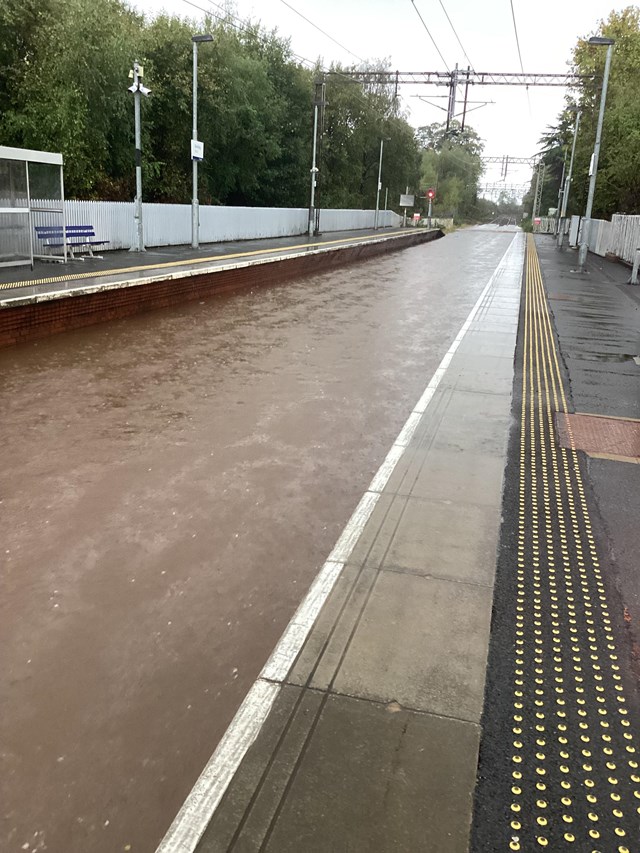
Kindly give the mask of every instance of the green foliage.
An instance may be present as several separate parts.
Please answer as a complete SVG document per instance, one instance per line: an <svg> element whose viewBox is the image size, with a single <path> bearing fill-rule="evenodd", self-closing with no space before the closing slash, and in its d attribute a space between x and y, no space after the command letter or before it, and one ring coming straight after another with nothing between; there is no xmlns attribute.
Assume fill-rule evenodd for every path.
<svg viewBox="0 0 640 853"><path fill-rule="evenodd" d="M419 153L412 129L398 111L394 94L387 86L372 82L359 83L343 75L344 69L333 65L327 79L324 130L324 151L321 163L322 204L327 207L346 208L375 208L381 143L383 147L381 207L384 203L384 192L388 190L390 208L397 206L400 194L406 191L406 186L417 188L419 173ZM382 64L369 70L386 70Z"/></svg>
<svg viewBox="0 0 640 853"><path fill-rule="evenodd" d="M640 79L640 8L633 6L618 12L612 11L606 21L601 22L596 34L615 38L607 98L593 214L595 218L607 218L614 212L640 213L640 101L637 90ZM579 74L595 74L595 79L574 90L567 96L567 107L541 140L545 162L549 165L541 209L544 214L548 206L555 207L560 183L561 165L565 150L570 156L575 109L583 110L577 142L573 179L567 214L583 212L586 204L589 179L588 173L595 137L607 48L589 45L587 37L577 43L572 56L573 70Z"/></svg>
<svg viewBox="0 0 640 853"><path fill-rule="evenodd" d="M131 199L134 194L133 104L127 76L135 58L143 64L151 97L141 100L144 200L186 202L191 198L191 164L189 153L192 123L192 33L211 32L214 41L198 46L198 136L205 144L205 159L199 170L202 203L274 206L304 206L308 203L314 81L319 72L302 66L292 54L288 41L250 21L239 27L212 17L201 22L164 14L149 20L137 14L122 0L4 0L0 7L0 143L62 152L65 159L65 184L68 197ZM419 149L407 121L397 110L393 93L373 81L361 85L343 77L338 67L328 76L325 132L319 151L321 204L325 206L371 207L375 205L380 138L386 139L382 181L394 203L406 186L418 185Z"/></svg>
<svg viewBox="0 0 640 853"><path fill-rule="evenodd" d="M475 218L478 208L477 194L479 181L483 171L482 159L483 143L477 133L471 128L462 129L458 122L453 122L448 130L445 124L437 123L417 129L416 136L422 146L421 185L425 189L431 187L436 190L436 199L434 205L434 215L447 213L459 218Z"/></svg>

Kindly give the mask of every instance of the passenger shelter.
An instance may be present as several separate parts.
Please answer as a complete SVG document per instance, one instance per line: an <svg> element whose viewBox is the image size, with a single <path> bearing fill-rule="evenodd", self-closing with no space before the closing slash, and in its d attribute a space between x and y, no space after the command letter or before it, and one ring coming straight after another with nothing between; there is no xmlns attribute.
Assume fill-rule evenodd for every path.
<svg viewBox="0 0 640 853"><path fill-rule="evenodd" d="M63 154L33 150L0 146L0 267L15 265L33 265L34 257L67 261L67 247L65 239L53 239L55 235L64 235L66 230L64 203Z"/></svg>

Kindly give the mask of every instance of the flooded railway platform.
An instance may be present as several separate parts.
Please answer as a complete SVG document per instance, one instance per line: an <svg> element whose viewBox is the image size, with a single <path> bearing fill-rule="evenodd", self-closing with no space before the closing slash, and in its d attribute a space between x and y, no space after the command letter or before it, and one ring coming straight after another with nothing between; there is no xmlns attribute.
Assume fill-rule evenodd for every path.
<svg viewBox="0 0 640 853"><path fill-rule="evenodd" d="M573 276L570 256L508 229L478 228L338 269L207 298L0 351L4 413L2 514L6 529L0 638L9 655L3 663L3 848L58 851L149 851L158 853L379 851L636 850L639 835L638 681L634 658L639 591L633 568L640 492L633 428L639 422L635 362L593 361L599 350L631 352L638 329L635 297L614 267L590 262L589 280ZM584 442L578 429L587 413L626 428L627 443ZM623 490L624 512L612 497Z"/></svg>
<svg viewBox="0 0 640 853"><path fill-rule="evenodd" d="M341 531L514 235L468 232L330 272L218 296L5 349L0 353L3 411L2 472L3 561L2 633L2 848L59 851L155 850L337 539Z"/></svg>

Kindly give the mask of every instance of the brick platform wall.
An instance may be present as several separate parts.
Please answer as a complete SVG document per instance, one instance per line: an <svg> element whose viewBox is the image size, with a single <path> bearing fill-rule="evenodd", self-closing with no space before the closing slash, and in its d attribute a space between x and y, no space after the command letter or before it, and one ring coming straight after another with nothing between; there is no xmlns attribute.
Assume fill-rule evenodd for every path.
<svg viewBox="0 0 640 853"><path fill-rule="evenodd" d="M317 254L299 254L280 261L194 275L177 279L137 284L129 287L115 288L88 294L74 295L72 291L66 297L14 307L5 307L0 310L0 348L49 336L57 333L125 317L155 308L166 307L239 288L273 284L292 278L326 271L355 261L367 259L441 237L441 232L417 231L391 240L374 243L364 243Z"/></svg>

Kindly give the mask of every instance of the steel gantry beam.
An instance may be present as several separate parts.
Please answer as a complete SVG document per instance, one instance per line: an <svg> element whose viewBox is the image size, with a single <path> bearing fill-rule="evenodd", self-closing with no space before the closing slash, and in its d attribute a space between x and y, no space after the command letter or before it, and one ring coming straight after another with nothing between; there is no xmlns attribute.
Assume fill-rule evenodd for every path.
<svg viewBox="0 0 640 853"><path fill-rule="evenodd" d="M495 193L506 192L515 195L521 195L527 192L530 188L530 184L506 184L503 182L497 182L495 183L487 183L478 187L478 193Z"/></svg>
<svg viewBox="0 0 640 853"><path fill-rule="evenodd" d="M503 155L501 156L482 156L483 163L490 164L504 164L506 160L509 165L527 165L534 166L537 161L537 157L513 157L509 155Z"/></svg>
<svg viewBox="0 0 640 853"><path fill-rule="evenodd" d="M396 85L427 84L451 87L454 74L457 78L457 82L469 83L469 85L538 86L572 87L596 79L596 75L575 74L570 72L552 73L512 73L467 71L463 69L457 69L452 72L440 71L405 72L397 71L349 71L331 72L343 77L349 77L362 82L373 82Z"/></svg>
<svg viewBox="0 0 640 853"><path fill-rule="evenodd" d="M446 86L449 90L447 113L447 131L456 114L457 91L458 85L464 85L464 109L462 115L462 129L465 126L469 86L477 85L486 86L543 86L575 88L586 82L597 79L597 75L576 74L571 72L551 73L526 73L478 72L469 68L460 70L457 64L452 71L423 71L419 72L383 71L329 71L328 74L352 79L358 82L372 84L393 85L398 96L398 86L415 84L424 85Z"/></svg>

